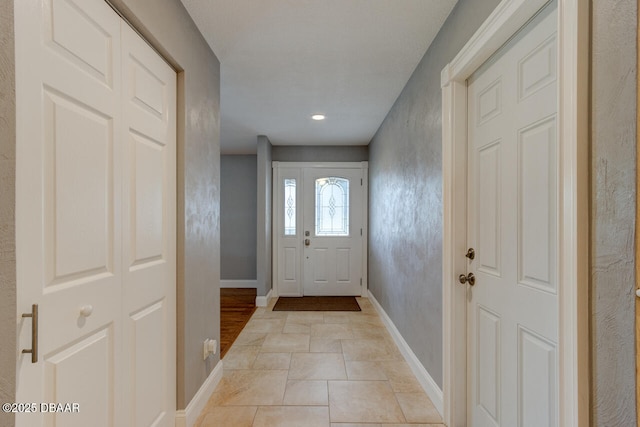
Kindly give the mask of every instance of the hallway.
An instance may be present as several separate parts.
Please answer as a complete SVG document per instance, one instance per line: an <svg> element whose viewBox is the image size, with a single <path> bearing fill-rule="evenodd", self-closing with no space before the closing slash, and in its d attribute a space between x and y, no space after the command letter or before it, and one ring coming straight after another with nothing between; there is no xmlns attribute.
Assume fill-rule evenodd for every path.
<svg viewBox="0 0 640 427"><path fill-rule="evenodd" d="M440 416L418 382L368 299L358 298L362 312L275 312L271 310L277 299L272 299L267 308L258 308L247 325L223 360L224 373L222 379L209 400L196 425L200 427L228 426L239 427L317 427L442 426Z"/></svg>

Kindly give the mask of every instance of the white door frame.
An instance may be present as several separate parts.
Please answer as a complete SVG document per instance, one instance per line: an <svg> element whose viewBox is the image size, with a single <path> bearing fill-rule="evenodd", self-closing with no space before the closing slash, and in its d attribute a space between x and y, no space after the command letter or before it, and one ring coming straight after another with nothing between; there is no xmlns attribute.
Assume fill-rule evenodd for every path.
<svg viewBox="0 0 640 427"><path fill-rule="evenodd" d="M589 192L588 167L589 47L589 0L558 0L558 140L560 153L559 172L559 279L559 406L560 426L589 426L589 387L588 268L589 248L588 196ZM443 149L443 371L444 421L448 427L465 426L467 421L466 342L466 286L458 284L456 278L467 269L466 260L467 140L467 79L549 1L545 0L503 0L458 54L442 71Z"/></svg>
<svg viewBox="0 0 640 427"><path fill-rule="evenodd" d="M278 289L278 247L280 238L278 220L280 213L280 208L283 202L279 189L280 177L280 168L322 168L345 169L361 169L363 172L362 195L363 199L362 220L363 237L362 246L362 297L368 297L368 161L356 162L287 162L273 161L272 166L273 170L272 189L272 288L272 297L276 298L280 295ZM302 203L298 208L302 210Z"/></svg>

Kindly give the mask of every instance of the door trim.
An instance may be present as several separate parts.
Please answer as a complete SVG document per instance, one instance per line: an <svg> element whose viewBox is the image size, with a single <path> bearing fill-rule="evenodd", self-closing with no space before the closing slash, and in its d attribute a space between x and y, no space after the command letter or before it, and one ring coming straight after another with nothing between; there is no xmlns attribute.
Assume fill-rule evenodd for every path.
<svg viewBox="0 0 640 427"><path fill-rule="evenodd" d="M559 169L559 248L558 261L560 282L559 301L559 424L567 427L589 425L589 280L588 271L589 249L588 198L589 190L588 157L589 59L589 2L585 0L558 0L558 113L560 154ZM548 0L503 0L451 62L442 70L443 150L443 375L444 423L451 427L465 426L467 421L466 342L466 288L454 281L458 274L466 271L466 246L467 144L467 79L492 55L547 4Z"/></svg>
<svg viewBox="0 0 640 427"><path fill-rule="evenodd" d="M353 169L361 169L363 172L362 194L363 198L363 208L362 227L363 231L362 262L362 290L361 297L368 297L368 161L356 162L288 162L272 161L272 167L273 171L272 188L272 293L271 297L276 298L280 295L278 289L278 247L280 235L278 229L277 221L279 208L282 202L280 193L277 186L280 180L280 168L330 168Z"/></svg>

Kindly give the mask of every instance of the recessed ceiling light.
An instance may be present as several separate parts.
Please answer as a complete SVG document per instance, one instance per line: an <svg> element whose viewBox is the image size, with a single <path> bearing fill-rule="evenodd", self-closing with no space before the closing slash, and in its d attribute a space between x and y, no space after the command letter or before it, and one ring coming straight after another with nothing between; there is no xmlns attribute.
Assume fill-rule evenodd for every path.
<svg viewBox="0 0 640 427"><path fill-rule="evenodd" d="M311 116L312 119L318 121L324 120L326 117L325 115L321 114L316 114Z"/></svg>

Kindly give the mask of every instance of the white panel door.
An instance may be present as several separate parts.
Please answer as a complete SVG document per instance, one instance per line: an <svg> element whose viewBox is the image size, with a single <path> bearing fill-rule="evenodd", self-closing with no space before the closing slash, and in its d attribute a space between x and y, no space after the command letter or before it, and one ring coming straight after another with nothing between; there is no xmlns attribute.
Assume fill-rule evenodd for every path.
<svg viewBox="0 0 640 427"><path fill-rule="evenodd" d="M475 275L475 286L468 286L468 425L476 427L494 426L551 427L558 425L558 354L557 201L558 197L557 92L556 78L557 72L557 7L554 1L469 79L468 96L469 151L468 246L475 249L475 258L468 261L468 271Z"/></svg>
<svg viewBox="0 0 640 427"><path fill-rule="evenodd" d="M360 296L362 292L363 223L363 169L354 169L305 168L304 172L303 201L303 228L304 232L303 267L304 272L303 281L304 295L331 295L335 296L348 295Z"/></svg>
<svg viewBox="0 0 640 427"><path fill-rule="evenodd" d="M175 288L175 256L174 251L175 172L174 141L147 130L129 110L123 115L125 86L136 86L139 99L150 107L157 106L158 94L154 92L154 83L138 74L123 76L123 51L138 54L140 41L133 41L130 30L103 0L26 0L15 3L17 130L16 239L17 262L18 350L32 348L31 319L19 317L37 303L39 307L38 361L33 363L29 354L18 354L17 400L21 402L78 403L79 412L17 414L17 426L113 426L148 425L157 420L173 423L175 404ZM130 270L147 268L150 263L171 265L162 271L171 277L155 282L159 276L134 277ZM175 105L175 76L165 89L166 123L175 123L169 104ZM133 156L127 130L134 128L139 136L159 143L146 145ZM141 56L140 64L153 74L154 68ZM165 135L175 134L174 124L165 125ZM141 292L149 292L149 299L137 298ZM137 184L137 193L132 192L130 182ZM159 227L157 208L162 209ZM138 223L130 224L137 212ZM140 224L147 214L151 221ZM149 288L163 289L152 293Z"/></svg>
<svg viewBox="0 0 640 427"><path fill-rule="evenodd" d="M18 314L31 311L31 304L39 304L39 353L37 363L32 363L30 354L18 356L17 402L79 403L80 412L65 414L17 414L17 426L108 426L123 425L120 370L122 360L121 323L121 186L122 164L121 137L117 130L121 125L120 18L102 1L26 0L15 3L16 53L17 139L16 235L17 247L17 294ZM19 350L31 348L31 318L19 319Z"/></svg>
<svg viewBox="0 0 640 427"><path fill-rule="evenodd" d="M125 411L130 415L130 426L173 426L175 422L176 334L176 263L176 74L131 28L123 24L123 127L121 131L125 158L123 190L123 304L125 349L128 353L125 367Z"/></svg>

